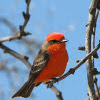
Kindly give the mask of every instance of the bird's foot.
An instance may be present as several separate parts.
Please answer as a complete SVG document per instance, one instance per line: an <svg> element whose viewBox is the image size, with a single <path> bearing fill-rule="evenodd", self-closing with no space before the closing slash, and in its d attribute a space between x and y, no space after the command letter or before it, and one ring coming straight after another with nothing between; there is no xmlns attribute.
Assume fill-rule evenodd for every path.
<svg viewBox="0 0 100 100"><path fill-rule="evenodd" d="M56 78L51 78L54 83L58 82L58 79Z"/></svg>

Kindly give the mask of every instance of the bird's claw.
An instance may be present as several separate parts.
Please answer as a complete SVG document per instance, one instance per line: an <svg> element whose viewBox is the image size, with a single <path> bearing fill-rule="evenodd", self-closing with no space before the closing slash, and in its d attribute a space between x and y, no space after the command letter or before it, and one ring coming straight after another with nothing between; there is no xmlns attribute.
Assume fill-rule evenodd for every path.
<svg viewBox="0 0 100 100"><path fill-rule="evenodd" d="M54 83L58 82L58 79L56 78L52 78L51 78L53 82L54 80Z"/></svg>

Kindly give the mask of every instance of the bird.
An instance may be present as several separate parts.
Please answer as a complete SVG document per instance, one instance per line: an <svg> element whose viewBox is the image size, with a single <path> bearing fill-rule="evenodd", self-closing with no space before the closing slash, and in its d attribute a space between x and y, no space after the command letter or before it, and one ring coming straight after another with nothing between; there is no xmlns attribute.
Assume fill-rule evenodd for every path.
<svg viewBox="0 0 100 100"><path fill-rule="evenodd" d="M35 87L39 86L41 83L51 81L49 80L56 79L56 77L58 77L62 76L65 71L67 65L68 59L68 54L67 52L65 43L69 41L67 40L66 40L63 34L58 32L54 32L49 34L48 34L46 38L34 60L33 64L31 68L27 82L12 96L12 98L19 97L27 98L29 97L31 93L34 88Z"/></svg>

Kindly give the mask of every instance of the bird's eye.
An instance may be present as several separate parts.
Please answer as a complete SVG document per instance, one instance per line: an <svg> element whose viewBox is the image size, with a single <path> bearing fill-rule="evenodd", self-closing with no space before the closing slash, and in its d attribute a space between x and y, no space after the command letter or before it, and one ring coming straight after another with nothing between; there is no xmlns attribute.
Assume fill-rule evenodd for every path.
<svg viewBox="0 0 100 100"><path fill-rule="evenodd" d="M58 42L57 40L52 40L53 43Z"/></svg>

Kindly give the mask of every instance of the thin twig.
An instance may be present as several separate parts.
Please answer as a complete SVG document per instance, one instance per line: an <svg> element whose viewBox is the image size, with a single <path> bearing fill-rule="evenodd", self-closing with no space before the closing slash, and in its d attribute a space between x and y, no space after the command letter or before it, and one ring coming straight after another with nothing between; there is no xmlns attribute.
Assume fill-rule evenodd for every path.
<svg viewBox="0 0 100 100"><path fill-rule="evenodd" d="M16 39L20 39L24 36L31 35L31 33L27 32L24 31L25 28L29 20L30 16L29 11L29 7L31 0L26 0L27 8L26 7L26 12L27 13L23 12L23 16L25 21L24 21L23 25L21 25L19 29L21 30L17 32L12 36L7 37L3 38L0 39L0 43L7 41L15 40Z"/></svg>
<svg viewBox="0 0 100 100"><path fill-rule="evenodd" d="M58 99L59 100L63 100L62 93L53 85L51 88L51 89L55 94Z"/></svg>
<svg viewBox="0 0 100 100"><path fill-rule="evenodd" d="M94 78L94 83L96 88L97 94L97 96L100 100L100 92L98 87L96 75L95 77L94 75L93 80Z"/></svg>
<svg viewBox="0 0 100 100"><path fill-rule="evenodd" d="M62 94L53 84L50 88L55 94L58 99L59 100L63 100ZM45 84L47 88L48 88L48 84Z"/></svg>
<svg viewBox="0 0 100 100"><path fill-rule="evenodd" d="M23 12L24 21L25 20L22 26L20 26L20 33L23 33L26 26L29 20L30 16L29 12L29 8L31 0L26 0L27 8L26 7L26 12L27 13Z"/></svg>
<svg viewBox="0 0 100 100"><path fill-rule="evenodd" d="M100 75L100 73L99 71L97 75Z"/></svg>
<svg viewBox="0 0 100 100"><path fill-rule="evenodd" d="M0 39L0 43L13 40L17 39L21 39L22 36L30 35L32 34L28 32L24 32L24 34L20 34L20 32L16 32L13 36L5 37Z"/></svg>
<svg viewBox="0 0 100 100"><path fill-rule="evenodd" d="M97 19L99 14L99 10L97 10L97 11L94 21L95 19L94 24L92 37L92 49L96 48L95 47L95 37L96 25ZM98 55L95 51L95 55L94 53L93 58L96 57L94 58L98 58ZM93 60L92 60L93 62L95 61Z"/></svg>

